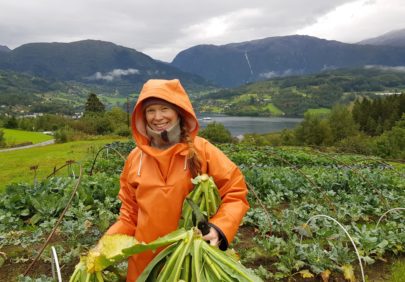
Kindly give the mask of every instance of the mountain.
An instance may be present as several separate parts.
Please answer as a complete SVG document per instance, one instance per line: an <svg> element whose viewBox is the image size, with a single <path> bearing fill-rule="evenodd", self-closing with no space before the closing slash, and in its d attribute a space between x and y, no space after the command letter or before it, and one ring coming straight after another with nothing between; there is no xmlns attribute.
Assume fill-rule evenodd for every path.
<svg viewBox="0 0 405 282"><path fill-rule="evenodd" d="M0 52L7 52L11 51L7 46L1 45L0 46Z"/></svg>
<svg viewBox="0 0 405 282"><path fill-rule="evenodd" d="M72 81L103 86L105 90L113 92L117 90L126 94L135 92L135 89L139 90L142 84L149 78L179 78L186 86L193 87L204 87L209 84L198 76L186 73L170 65L159 62L144 54L133 49L120 46L108 42L93 40L85 40L69 43L31 43L23 45L8 52L0 52L0 69L26 73L37 76L43 77L49 80Z"/></svg>
<svg viewBox="0 0 405 282"><path fill-rule="evenodd" d="M218 46L214 45L198 45L182 51L174 58L171 65L180 69L200 76L215 84L225 87L232 87L242 85L249 82L284 76L317 73L324 70L351 67L361 67L367 65L405 66L405 49L397 47L348 44L336 41L331 41L308 36L293 35L289 36L273 37L245 42Z"/></svg>
<svg viewBox="0 0 405 282"><path fill-rule="evenodd" d="M400 29L402 30L397 30L386 33L380 36L368 39L358 42L358 44L367 45L375 45L380 46L382 45L400 47L405 47L405 29Z"/></svg>

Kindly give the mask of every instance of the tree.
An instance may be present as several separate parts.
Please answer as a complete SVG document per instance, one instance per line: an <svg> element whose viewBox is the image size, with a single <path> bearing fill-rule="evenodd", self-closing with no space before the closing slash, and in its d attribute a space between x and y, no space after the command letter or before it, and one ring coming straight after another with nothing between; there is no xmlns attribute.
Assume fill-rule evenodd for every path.
<svg viewBox="0 0 405 282"><path fill-rule="evenodd" d="M18 122L15 116L12 116L7 119L6 120L4 126L6 128L13 129L18 128Z"/></svg>
<svg viewBox="0 0 405 282"><path fill-rule="evenodd" d="M298 142L302 144L313 145L328 145L332 143L333 139L331 129L328 120L320 115L307 112L304 116L304 120L300 124L294 131Z"/></svg>
<svg viewBox="0 0 405 282"><path fill-rule="evenodd" d="M2 130L0 130L0 148L5 146L5 142L4 131Z"/></svg>
<svg viewBox="0 0 405 282"><path fill-rule="evenodd" d="M83 132L87 134L93 135L97 135L108 134L112 132L114 126L108 119L105 115L91 114L90 114L83 116L80 120L76 120L73 124L72 126L75 130Z"/></svg>
<svg viewBox="0 0 405 282"><path fill-rule="evenodd" d="M333 141L336 142L341 140L345 138L357 134L357 128L356 124L353 119L350 111L345 106L337 104L333 107L329 116L329 123L333 138Z"/></svg>
<svg viewBox="0 0 405 282"><path fill-rule="evenodd" d="M94 113L104 113L105 109L105 105L99 100L96 94L92 93L90 93L87 99L85 107L85 114Z"/></svg>
<svg viewBox="0 0 405 282"><path fill-rule="evenodd" d="M405 112L399 121L397 121L394 127L389 131L384 132L382 135L377 137L376 142L376 151L375 153L381 156L385 157L389 157L401 159L405 159Z"/></svg>
<svg viewBox="0 0 405 282"><path fill-rule="evenodd" d="M366 98L361 101L358 98L355 102L352 111L352 115L355 122L359 125L359 129L364 132L368 133L366 129L368 120L370 117L371 101L367 98Z"/></svg>
<svg viewBox="0 0 405 282"><path fill-rule="evenodd" d="M233 139L231 134L229 130L225 128L224 124L214 122L213 123L209 123L206 128L200 131L199 135L207 139L211 142L216 143L228 143L233 142Z"/></svg>
<svg viewBox="0 0 405 282"><path fill-rule="evenodd" d="M113 107L110 111L106 112L106 116L112 126L113 133L122 136L130 136L131 134L130 126L128 126L128 114L120 108L118 107Z"/></svg>

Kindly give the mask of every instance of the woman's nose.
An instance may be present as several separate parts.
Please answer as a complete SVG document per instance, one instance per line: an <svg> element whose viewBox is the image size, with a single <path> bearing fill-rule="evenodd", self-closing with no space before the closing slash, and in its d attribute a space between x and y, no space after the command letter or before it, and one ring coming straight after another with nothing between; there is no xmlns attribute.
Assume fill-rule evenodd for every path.
<svg viewBox="0 0 405 282"><path fill-rule="evenodd" d="M163 117L163 116L161 112L162 111L156 111L155 114L154 118L159 120L160 119L164 118Z"/></svg>

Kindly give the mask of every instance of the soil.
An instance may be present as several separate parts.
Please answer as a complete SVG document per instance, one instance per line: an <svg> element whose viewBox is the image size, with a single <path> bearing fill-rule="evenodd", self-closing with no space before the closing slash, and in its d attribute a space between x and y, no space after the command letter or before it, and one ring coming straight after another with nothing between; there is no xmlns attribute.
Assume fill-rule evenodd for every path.
<svg viewBox="0 0 405 282"><path fill-rule="evenodd" d="M28 253L32 253L32 250L28 251L22 247L16 246L6 246L0 250L8 256L5 262L0 268L0 282L13 282L18 281L18 276L23 274L28 268L32 261L24 259L24 262L15 262L16 258L25 258ZM38 260L31 268L27 275L33 278L37 278L43 275L50 277L52 276L52 266L50 262L46 262L42 260ZM69 281L70 275L74 269L74 265L68 265L64 266L61 266L62 278L63 281ZM36 248L38 252L42 246L42 245L36 245L29 248ZM51 243L59 240L55 234L55 238L52 238Z"/></svg>
<svg viewBox="0 0 405 282"><path fill-rule="evenodd" d="M8 259L5 264L0 268L0 282L13 282L18 281L18 276L24 273L29 266L31 261L23 263L13 263ZM50 277L52 276L52 268L51 263L42 261L37 261L27 275L31 277L31 278L35 278L39 277L43 275ZM69 281L70 275L74 271L74 266L66 266L61 268L62 277L62 281Z"/></svg>

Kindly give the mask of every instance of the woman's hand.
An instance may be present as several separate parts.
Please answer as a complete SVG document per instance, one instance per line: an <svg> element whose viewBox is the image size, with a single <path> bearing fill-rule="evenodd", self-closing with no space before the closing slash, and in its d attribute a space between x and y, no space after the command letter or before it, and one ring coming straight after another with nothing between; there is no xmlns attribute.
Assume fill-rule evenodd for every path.
<svg viewBox="0 0 405 282"><path fill-rule="evenodd" d="M210 227L210 229L209 233L203 236L202 239L206 241L209 241L210 245L215 246L219 246L220 241L219 240L219 235L216 229L212 227Z"/></svg>

